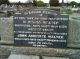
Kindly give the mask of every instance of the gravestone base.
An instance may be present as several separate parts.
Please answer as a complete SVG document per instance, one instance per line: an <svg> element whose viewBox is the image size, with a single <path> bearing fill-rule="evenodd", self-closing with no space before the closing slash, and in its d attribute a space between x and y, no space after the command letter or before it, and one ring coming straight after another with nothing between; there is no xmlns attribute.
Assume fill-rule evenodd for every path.
<svg viewBox="0 0 80 59"><path fill-rule="evenodd" d="M41 56L54 57L60 57L74 59L80 59L80 49L70 49L66 48L68 49L64 48L66 49L56 48L46 48L48 49L44 48L40 48L30 47L23 47L9 46L1 45L1 47L5 47L3 48L11 50L11 54L19 54L28 55Z"/></svg>
<svg viewBox="0 0 80 59"><path fill-rule="evenodd" d="M70 58L58 57L44 57L43 55L42 59L68 59Z"/></svg>

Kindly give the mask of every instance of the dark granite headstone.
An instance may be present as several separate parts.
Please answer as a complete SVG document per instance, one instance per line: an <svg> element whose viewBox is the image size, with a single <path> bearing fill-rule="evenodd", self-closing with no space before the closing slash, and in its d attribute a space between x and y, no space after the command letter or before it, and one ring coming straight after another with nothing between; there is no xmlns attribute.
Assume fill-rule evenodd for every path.
<svg viewBox="0 0 80 59"><path fill-rule="evenodd" d="M42 47L57 48L63 48L67 47L68 30L68 23L69 19L68 15L61 15L57 12L52 10L46 9L32 9L28 11L23 13L18 13L14 15L14 41L15 45L23 46L38 47Z"/></svg>

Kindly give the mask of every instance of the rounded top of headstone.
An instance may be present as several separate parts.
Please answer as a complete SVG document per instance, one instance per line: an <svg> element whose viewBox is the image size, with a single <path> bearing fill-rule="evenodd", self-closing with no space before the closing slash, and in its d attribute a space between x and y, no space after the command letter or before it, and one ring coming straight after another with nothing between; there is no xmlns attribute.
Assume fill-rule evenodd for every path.
<svg viewBox="0 0 80 59"><path fill-rule="evenodd" d="M47 14L56 15L54 16L61 14L57 11L48 9L41 9L43 8L39 9L41 8L37 8L35 9L31 9L23 13L26 15L29 14L37 14L41 13L43 14Z"/></svg>

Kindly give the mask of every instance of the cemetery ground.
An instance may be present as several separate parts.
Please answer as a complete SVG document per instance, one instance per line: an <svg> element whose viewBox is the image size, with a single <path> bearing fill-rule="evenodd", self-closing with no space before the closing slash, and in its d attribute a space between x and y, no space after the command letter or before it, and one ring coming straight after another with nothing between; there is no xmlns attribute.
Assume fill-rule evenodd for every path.
<svg viewBox="0 0 80 59"><path fill-rule="evenodd" d="M0 21L0 25L4 25L2 26L4 27L0 26L0 29L3 29L1 30L0 31L3 32L3 36L1 37L5 40L0 41L4 43L2 44L4 45L0 45L0 59L8 59L6 58L11 59L11 57L12 55L12 59L14 57L18 58L16 59L20 58L15 56L21 56L25 59L28 59L26 58L30 59L31 56L31 58L36 59L80 59L80 14L79 13L80 11L75 11L67 10L62 13L65 14L65 13L69 14L69 33L68 44L67 42L68 45L67 46L69 47L65 48L42 48L28 47L17 46L13 46L13 40L14 42L13 37L13 19L11 18L6 21L7 20L2 21L1 19ZM5 42L6 44L5 46L4 44ZM28 55L29 57L27 57Z"/></svg>

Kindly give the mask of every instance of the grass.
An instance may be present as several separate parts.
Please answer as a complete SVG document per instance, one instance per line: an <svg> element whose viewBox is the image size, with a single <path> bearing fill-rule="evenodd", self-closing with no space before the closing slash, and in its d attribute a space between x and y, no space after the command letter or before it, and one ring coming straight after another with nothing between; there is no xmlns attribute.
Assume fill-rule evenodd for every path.
<svg viewBox="0 0 80 59"><path fill-rule="evenodd" d="M76 13L80 14L80 10L76 11L73 11L69 9L65 10L67 9L62 9L61 12L61 14L71 14Z"/></svg>

